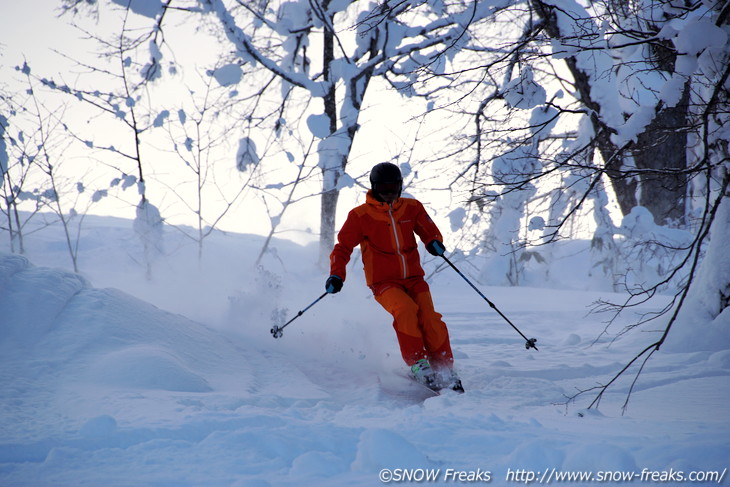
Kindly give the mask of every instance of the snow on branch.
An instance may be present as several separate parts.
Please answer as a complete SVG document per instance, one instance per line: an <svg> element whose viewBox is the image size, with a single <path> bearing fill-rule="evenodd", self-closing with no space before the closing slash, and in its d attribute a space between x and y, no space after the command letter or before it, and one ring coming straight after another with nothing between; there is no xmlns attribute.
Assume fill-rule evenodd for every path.
<svg viewBox="0 0 730 487"><path fill-rule="evenodd" d="M205 0L208 4L210 8L218 17L224 28L225 34L228 38L236 47L239 52L244 53L250 56L270 71L293 85L306 89L315 97L322 97L326 95L328 83L312 81L305 74L293 72L289 70L284 69L271 59L260 52L253 44L249 36L237 25L235 20L224 4L222 0Z"/></svg>

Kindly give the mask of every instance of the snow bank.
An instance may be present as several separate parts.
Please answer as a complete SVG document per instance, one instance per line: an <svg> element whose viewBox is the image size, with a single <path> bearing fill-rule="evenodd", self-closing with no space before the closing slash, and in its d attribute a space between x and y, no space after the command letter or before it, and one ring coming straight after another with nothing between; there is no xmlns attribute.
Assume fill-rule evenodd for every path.
<svg viewBox="0 0 730 487"><path fill-rule="evenodd" d="M245 362L231 364L224 354L235 352L224 339L205 327L178 315L171 314L114 289L96 289L80 276L66 271L32 266L24 257L0 254L0 281L4 290L0 295L0 313L4 322L0 343L5 353L47 362L67 364L74 378L83 378L92 383L131 388L197 392L207 392L213 390L204 376L215 370L224 370L239 365L234 377L237 387L246 387L250 379Z"/></svg>

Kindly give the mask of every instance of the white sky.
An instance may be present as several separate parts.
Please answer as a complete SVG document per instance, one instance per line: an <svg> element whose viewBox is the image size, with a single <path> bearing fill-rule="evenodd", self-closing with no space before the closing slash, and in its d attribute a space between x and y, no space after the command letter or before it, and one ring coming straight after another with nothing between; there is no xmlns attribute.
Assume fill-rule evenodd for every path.
<svg viewBox="0 0 730 487"><path fill-rule="evenodd" d="M0 0L2 15L0 15L0 53L2 66L14 66L25 56L29 61L51 63L57 56L53 55L52 48L64 50L74 47L78 42L73 34L73 29L67 25L65 21L56 18L58 6L61 0L32 0L26 1Z"/></svg>

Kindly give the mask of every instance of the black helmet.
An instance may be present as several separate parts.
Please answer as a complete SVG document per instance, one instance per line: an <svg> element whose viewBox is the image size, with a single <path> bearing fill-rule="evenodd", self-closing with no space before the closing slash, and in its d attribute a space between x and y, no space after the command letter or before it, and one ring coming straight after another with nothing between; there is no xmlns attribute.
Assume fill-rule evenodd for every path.
<svg viewBox="0 0 730 487"><path fill-rule="evenodd" d="M377 164L373 167L370 173L370 181L374 196L381 201L379 194L385 192L397 192L398 197L400 197L403 179L399 168L394 164L387 162Z"/></svg>
<svg viewBox="0 0 730 487"><path fill-rule="evenodd" d="M402 183L402 176L399 168L394 164L387 162L376 164L371 170L370 177L371 187L379 183Z"/></svg>

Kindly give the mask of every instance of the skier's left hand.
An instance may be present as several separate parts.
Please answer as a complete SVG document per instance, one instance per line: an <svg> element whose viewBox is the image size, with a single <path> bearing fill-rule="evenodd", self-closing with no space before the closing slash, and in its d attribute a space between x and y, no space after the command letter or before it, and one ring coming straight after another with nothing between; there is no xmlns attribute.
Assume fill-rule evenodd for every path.
<svg viewBox="0 0 730 487"><path fill-rule="evenodd" d="M438 240L433 240L426 245L427 251L431 254L435 256L443 256L446 250L442 242Z"/></svg>
<svg viewBox="0 0 730 487"><path fill-rule="evenodd" d="M342 289L343 285L343 281L340 277L335 275L331 275L327 280L325 286L326 292L331 294L338 293Z"/></svg>

